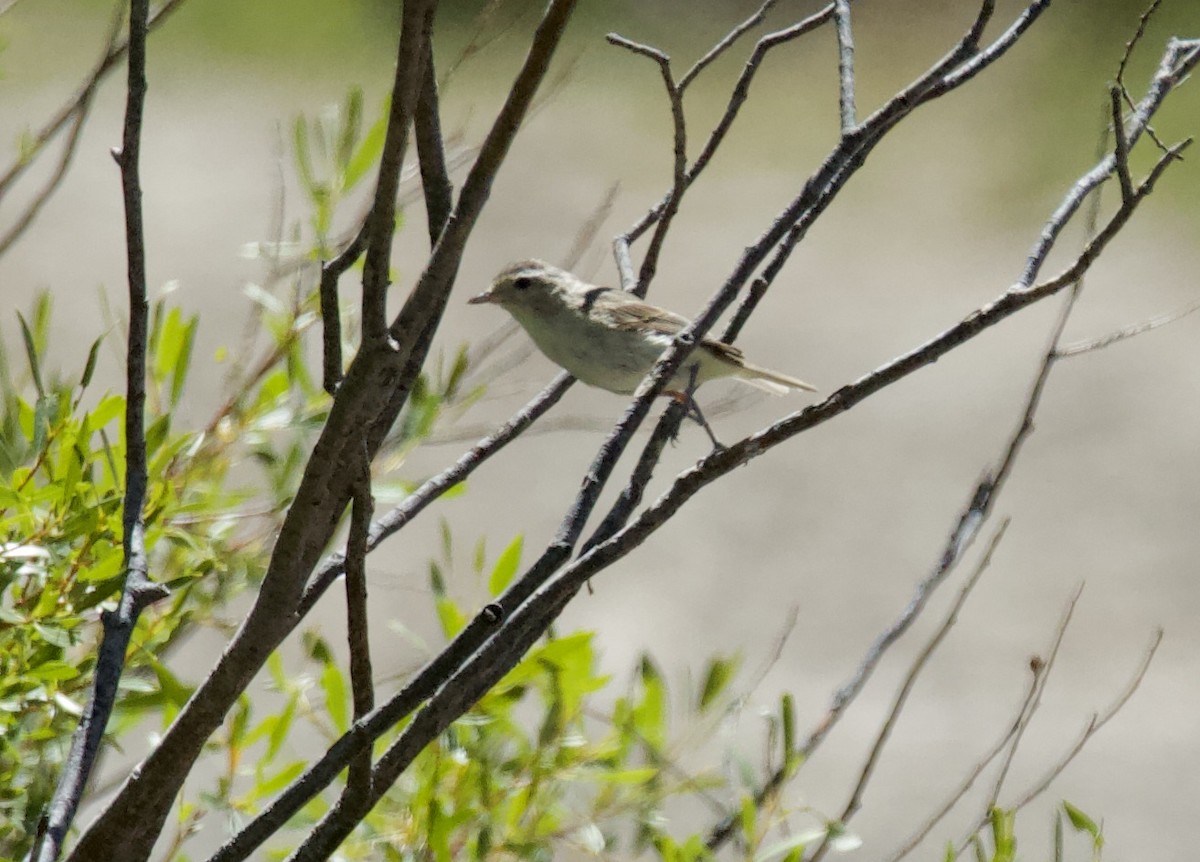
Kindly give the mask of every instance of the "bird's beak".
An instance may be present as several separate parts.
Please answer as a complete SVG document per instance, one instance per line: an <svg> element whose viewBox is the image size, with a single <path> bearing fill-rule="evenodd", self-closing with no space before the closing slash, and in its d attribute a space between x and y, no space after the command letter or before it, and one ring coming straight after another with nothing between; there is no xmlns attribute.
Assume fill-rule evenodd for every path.
<svg viewBox="0 0 1200 862"><path fill-rule="evenodd" d="M479 304L494 303L497 301L494 294L490 289L472 297L468 300L468 304Z"/></svg>

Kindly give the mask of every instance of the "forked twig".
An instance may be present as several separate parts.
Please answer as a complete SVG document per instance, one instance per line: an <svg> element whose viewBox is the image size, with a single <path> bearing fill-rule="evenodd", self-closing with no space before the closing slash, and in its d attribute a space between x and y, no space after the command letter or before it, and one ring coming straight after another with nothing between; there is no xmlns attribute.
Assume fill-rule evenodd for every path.
<svg viewBox="0 0 1200 862"><path fill-rule="evenodd" d="M971 575L966 581L935 632L912 662L864 764L852 793L838 820L839 826L844 826L861 807L863 795L893 729L921 672L957 621L958 616L975 586L990 565L993 555L1008 527L1010 520L1006 519L1000 524ZM811 857L809 862L819 862L831 847L832 831L827 831Z"/></svg>

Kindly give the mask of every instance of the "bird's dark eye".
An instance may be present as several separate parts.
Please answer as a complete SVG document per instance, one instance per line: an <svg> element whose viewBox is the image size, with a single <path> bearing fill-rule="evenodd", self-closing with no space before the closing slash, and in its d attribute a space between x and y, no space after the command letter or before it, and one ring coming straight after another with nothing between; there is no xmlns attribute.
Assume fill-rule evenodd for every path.
<svg viewBox="0 0 1200 862"><path fill-rule="evenodd" d="M523 276L515 279L513 283L514 288L519 291L527 289L532 283L532 279L528 277Z"/></svg>

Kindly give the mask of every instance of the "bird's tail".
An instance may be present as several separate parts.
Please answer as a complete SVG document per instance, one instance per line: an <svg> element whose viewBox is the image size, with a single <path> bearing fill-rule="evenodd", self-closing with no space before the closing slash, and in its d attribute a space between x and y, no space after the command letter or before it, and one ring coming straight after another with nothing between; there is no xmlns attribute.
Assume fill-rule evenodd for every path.
<svg viewBox="0 0 1200 862"><path fill-rule="evenodd" d="M743 362L738 378L749 384L774 395L782 395L793 390L801 390L811 392L817 392L817 388L806 382L793 377L748 363Z"/></svg>

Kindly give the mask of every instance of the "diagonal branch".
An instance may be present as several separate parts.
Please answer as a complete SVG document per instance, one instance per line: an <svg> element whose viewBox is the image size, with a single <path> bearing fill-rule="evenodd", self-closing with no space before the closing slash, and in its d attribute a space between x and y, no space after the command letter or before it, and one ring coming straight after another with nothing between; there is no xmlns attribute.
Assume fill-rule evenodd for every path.
<svg viewBox="0 0 1200 862"><path fill-rule="evenodd" d="M0 255L6 252L26 231L63 181L74 156L96 92L104 62L114 51L123 30L124 4L118 4L100 63L72 103L72 111L63 116L69 118L70 128L57 164L53 172L21 215L0 239ZM32 162L49 141L50 136L35 139L32 150L10 169L10 174L0 184L0 201L9 184L15 180L21 169Z"/></svg>
<svg viewBox="0 0 1200 862"><path fill-rule="evenodd" d="M128 39L111 45L92 72L72 98L31 137L22 154L0 177L0 201L15 181L36 159L47 143L81 112L90 101L98 84L125 56L129 48ZM173 12L183 4L186 0L165 0L147 22L147 33L152 32Z"/></svg>
<svg viewBox="0 0 1200 862"><path fill-rule="evenodd" d="M899 718L921 672L956 622L963 607L980 578L990 565L992 557L1010 522L1006 518L998 528L976 567L959 592L938 628L913 661L895 697L860 773L859 778L847 803L837 821L839 827L843 827L861 808L863 795L893 729ZM831 847L832 830L828 829L808 862L819 862Z"/></svg>

